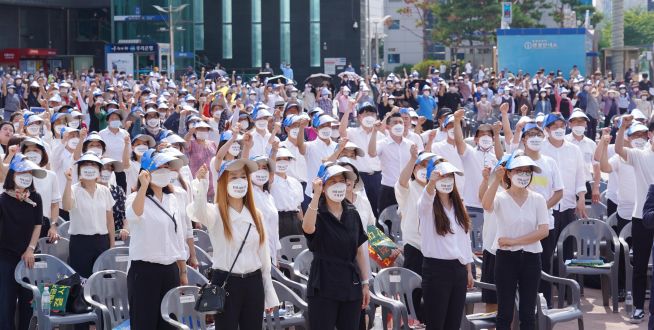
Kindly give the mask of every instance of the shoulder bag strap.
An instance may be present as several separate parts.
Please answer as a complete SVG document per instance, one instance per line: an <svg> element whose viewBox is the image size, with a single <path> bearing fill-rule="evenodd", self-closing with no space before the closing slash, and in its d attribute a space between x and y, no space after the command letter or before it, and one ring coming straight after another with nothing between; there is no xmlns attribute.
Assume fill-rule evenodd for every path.
<svg viewBox="0 0 654 330"><path fill-rule="evenodd" d="M251 231L252 224L250 223L247 231L245 237L242 242L235 258L231 266L223 283L221 287L223 288L225 287L231 273L241 253L245 243L249 235L250 229Z"/></svg>
<svg viewBox="0 0 654 330"><path fill-rule="evenodd" d="M147 197L162 211L172 220L174 224L175 232L177 232L177 223L174 217L159 204L152 196L148 195Z"/></svg>

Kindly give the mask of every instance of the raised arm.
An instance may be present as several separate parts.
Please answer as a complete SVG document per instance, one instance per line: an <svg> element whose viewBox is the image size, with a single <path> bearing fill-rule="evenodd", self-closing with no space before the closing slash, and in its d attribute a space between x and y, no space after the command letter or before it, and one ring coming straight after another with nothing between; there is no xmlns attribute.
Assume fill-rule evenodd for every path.
<svg viewBox="0 0 654 330"><path fill-rule="evenodd" d="M466 148L466 144L464 140L462 129L462 120L464 116L464 109L458 109L454 114L454 126L455 144L459 155L464 155Z"/></svg>
<svg viewBox="0 0 654 330"><path fill-rule="evenodd" d="M502 128L504 133L505 139L505 144L509 145L512 143L513 137L513 133L511 129L510 121L508 117L508 113L509 107L508 103L505 103L500 105L500 109L502 121Z"/></svg>
<svg viewBox="0 0 654 330"><path fill-rule="evenodd" d="M404 188L408 188L409 181L413 172L416 160L418 159L418 151L417 147L414 143L410 148L410 152L411 156L407 163L405 165L400 174L398 182L400 186Z"/></svg>
<svg viewBox="0 0 654 330"><path fill-rule="evenodd" d="M494 202L499 185L504 176L505 172L504 166L499 166L495 171L491 181L490 185L486 191L482 199L482 205L485 211L489 211L489 212L493 211L494 207Z"/></svg>
<svg viewBox="0 0 654 330"><path fill-rule="evenodd" d="M302 228L305 234L311 234L315 233L317 216L319 199L322 193L323 185L321 178L315 178L312 183L313 191L313 196L311 201L308 206L307 210L304 216L302 223Z"/></svg>
<svg viewBox="0 0 654 330"><path fill-rule="evenodd" d="M381 122L380 121L376 121L374 125L373 132L372 132L368 147L368 153L370 157L376 157L377 155L377 137L378 133L382 126Z"/></svg>
<svg viewBox="0 0 654 330"><path fill-rule="evenodd" d="M628 161L628 155L626 150L624 147L624 134L625 132L631 124L633 120L633 115L624 115L622 118L622 123L618 130L617 135L616 133L615 150L616 154L620 155L623 160Z"/></svg>
<svg viewBox="0 0 654 330"><path fill-rule="evenodd" d="M594 155L594 159L599 162L599 166L601 171L607 173L612 173L613 169L608 159L608 146L610 142L611 136L608 134L604 134L601 138L599 144L596 149Z"/></svg>

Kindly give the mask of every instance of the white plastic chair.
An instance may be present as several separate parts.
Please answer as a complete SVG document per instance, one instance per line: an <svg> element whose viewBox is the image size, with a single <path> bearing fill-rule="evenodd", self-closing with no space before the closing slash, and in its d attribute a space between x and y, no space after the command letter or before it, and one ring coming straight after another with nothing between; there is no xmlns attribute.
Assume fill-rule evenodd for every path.
<svg viewBox="0 0 654 330"><path fill-rule="evenodd" d="M105 270L94 273L87 281L84 286L84 299L95 309L98 314L102 316L103 329L112 329L129 318L129 306L127 292L127 273L117 270Z"/></svg>
<svg viewBox="0 0 654 330"><path fill-rule="evenodd" d="M182 286L172 289L167 292L163 298L160 309L161 315L164 321L177 328L183 330L205 330L206 326L205 315L196 311L194 307L199 295L200 288L196 286Z"/></svg>
<svg viewBox="0 0 654 330"><path fill-rule="evenodd" d="M37 253L48 254L56 257L60 259L65 262L68 262L69 256L69 240L65 238L61 237L56 241L51 243L49 242L47 237L43 237L38 240L37 249Z"/></svg>
<svg viewBox="0 0 654 330"><path fill-rule="evenodd" d="M201 248L202 249L206 252L209 253L213 252L213 249L210 238L207 232L202 230L196 229L193 230L193 235L194 245Z"/></svg>
<svg viewBox="0 0 654 330"><path fill-rule="evenodd" d="M127 272L129 261L129 247L115 247L105 251L98 257L94 263L93 268L94 273L99 271L106 270L119 270L123 272Z"/></svg>

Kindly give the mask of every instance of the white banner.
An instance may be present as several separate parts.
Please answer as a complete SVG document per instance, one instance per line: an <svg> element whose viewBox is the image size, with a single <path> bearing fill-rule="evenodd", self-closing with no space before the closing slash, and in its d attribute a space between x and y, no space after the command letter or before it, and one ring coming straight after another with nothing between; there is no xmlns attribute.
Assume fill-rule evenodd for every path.
<svg viewBox="0 0 654 330"><path fill-rule="evenodd" d="M134 53L106 53L106 67L108 71L115 70L119 72L123 71L127 73L134 73Z"/></svg>

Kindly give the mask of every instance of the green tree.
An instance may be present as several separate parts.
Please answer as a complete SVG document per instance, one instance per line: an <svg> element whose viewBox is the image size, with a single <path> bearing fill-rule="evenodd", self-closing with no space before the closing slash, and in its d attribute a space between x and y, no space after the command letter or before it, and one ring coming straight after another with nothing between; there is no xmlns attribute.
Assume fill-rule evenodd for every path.
<svg viewBox="0 0 654 330"><path fill-rule="evenodd" d="M544 10L552 8L552 6L549 2L540 0L525 0L519 1L513 0L513 14L512 21L510 25L513 28L527 28L544 27L544 25L540 23Z"/></svg>
<svg viewBox="0 0 654 330"><path fill-rule="evenodd" d="M581 0L559 0L557 4L554 6L554 10L549 14L562 28L564 25L564 8L566 5L570 7L571 10L575 11L576 16L577 20L583 22L585 19L585 14L588 9L590 16L590 24L595 26L602 20L603 16L601 13L599 13L593 5L587 5L583 4Z"/></svg>
<svg viewBox="0 0 654 330"><path fill-rule="evenodd" d="M625 46L644 46L649 47L654 41L654 19L654 12L648 12L641 9L629 10L624 12L624 42ZM609 21L602 30L602 34L600 42L600 48L610 47L611 43L611 31L612 25Z"/></svg>
<svg viewBox="0 0 654 330"><path fill-rule="evenodd" d="M456 0L443 3L437 3L432 6L432 10L434 14L435 20L432 32L432 38L437 41L451 48L455 55L459 48L467 44L472 47L475 41L480 42L486 45L490 44L495 38L495 29L499 28L501 15L501 6L499 2L491 0Z"/></svg>

